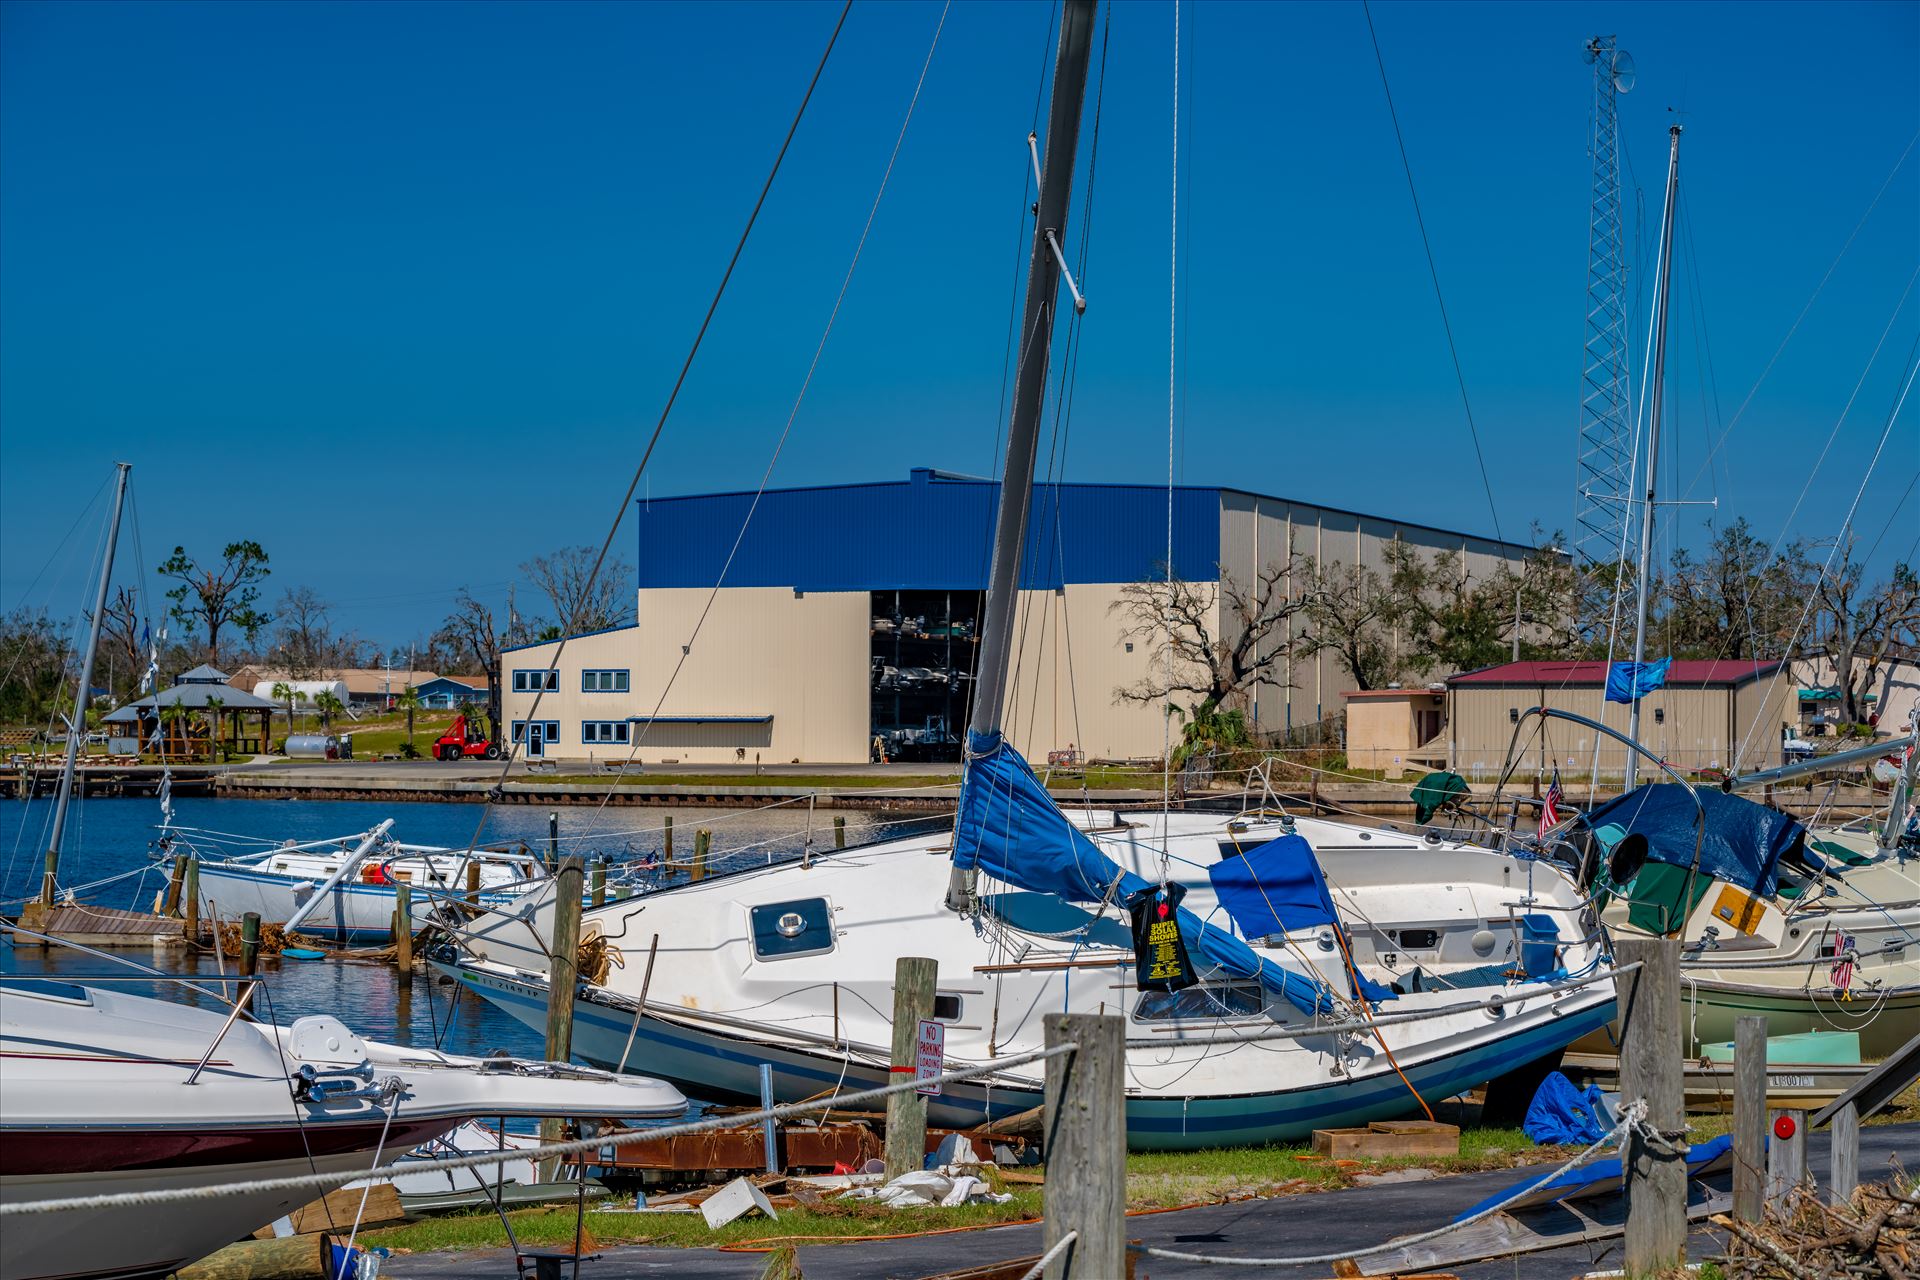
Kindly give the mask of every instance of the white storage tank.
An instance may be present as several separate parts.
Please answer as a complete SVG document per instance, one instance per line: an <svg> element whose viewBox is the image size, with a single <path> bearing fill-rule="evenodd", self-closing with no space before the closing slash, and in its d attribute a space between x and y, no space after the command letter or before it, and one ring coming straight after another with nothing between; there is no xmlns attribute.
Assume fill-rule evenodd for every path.
<svg viewBox="0 0 1920 1280"><path fill-rule="evenodd" d="M322 759L333 759L338 757L338 741L333 735L319 734L293 734L287 739L285 755L289 758Z"/></svg>
<svg viewBox="0 0 1920 1280"><path fill-rule="evenodd" d="M282 682L297 695L304 695L304 701L296 695L295 708L311 710L317 695L323 691L332 693L344 708L349 702L349 693L346 684L339 680L314 679ZM274 697L274 689L276 682L262 681L253 686L252 692L256 697L273 702L284 710L286 705L286 699Z"/></svg>

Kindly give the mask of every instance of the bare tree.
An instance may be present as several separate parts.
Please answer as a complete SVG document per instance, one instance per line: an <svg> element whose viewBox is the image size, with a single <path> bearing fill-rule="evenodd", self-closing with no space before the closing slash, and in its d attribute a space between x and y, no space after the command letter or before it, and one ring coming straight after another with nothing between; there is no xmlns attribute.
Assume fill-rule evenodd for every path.
<svg viewBox="0 0 1920 1280"><path fill-rule="evenodd" d="M127 695L123 691L136 691L147 667L147 655L141 643L142 619L137 592L127 586L118 586L110 597L101 617L101 655L108 659L106 682L117 702Z"/></svg>
<svg viewBox="0 0 1920 1280"><path fill-rule="evenodd" d="M267 554L259 543L249 540L230 543L223 550L219 564L203 565L179 546L157 570L161 576L176 579L179 584L166 593L173 602L171 613L190 634L196 627L205 628L207 662L219 662L221 630L235 626L251 641L272 619L271 615L256 610L261 584L271 573Z"/></svg>
<svg viewBox="0 0 1920 1280"><path fill-rule="evenodd" d="M634 604L633 569L617 556L610 554L595 577L593 572L597 551L589 546L565 547L543 556L537 556L519 566L521 573L551 601L561 634L579 634L624 625L633 619Z"/></svg>
<svg viewBox="0 0 1920 1280"><path fill-rule="evenodd" d="M502 687L501 650L519 641L511 632L503 633L497 628L493 609L476 598L463 586L456 595L454 607L434 633L433 643L451 653L469 655L476 669L484 673L488 681L487 710L490 731L497 739L501 733L501 701Z"/></svg>
<svg viewBox="0 0 1920 1280"><path fill-rule="evenodd" d="M1290 561L1261 568L1252 583L1241 584L1222 569L1218 585L1163 577L1125 584L1109 610L1126 618L1121 637L1146 645L1149 674L1137 683L1115 689L1116 701L1138 703L1167 702L1181 694L1192 700L1188 710L1197 716L1215 709L1243 705L1259 685L1285 686L1283 660L1298 647L1292 620L1305 606L1304 598L1289 594Z"/></svg>
<svg viewBox="0 0 1920 1280"><path fill-rule="evenodd" d="M1866 697L1881 667L1897 647L1911 647L1920 633L1920 578L1907 563L1896 563L1887 581L1867 586L1862 565L1851 561L1852 541L1849 537L1840 568L1820 576L1811 589L1817 641L1831 661L1842 694L1843 713L1848 723L1867 722Z"/></svg>
<svg viewBox="0 0 1920 1280"><path fill-rule="evenodd" d="M286 589L276 606L277 626L277 650L283 663L293 675L310 678L333 664L336 646L331 627L330 606L311 588L303 585Z"/></svg>
<svg viewBox="0 0 1920 1280"><path fill-rule="evenodd" d="M1381 689L1402 675L1409 662L1394 642L1401 611L1399 602L1378 572L1361 565L1348 565L1337 561L1313 570L1306 610L1313 632L1302 640L1307 653L1332 652L1343 662L1359 690Z"/></svg>

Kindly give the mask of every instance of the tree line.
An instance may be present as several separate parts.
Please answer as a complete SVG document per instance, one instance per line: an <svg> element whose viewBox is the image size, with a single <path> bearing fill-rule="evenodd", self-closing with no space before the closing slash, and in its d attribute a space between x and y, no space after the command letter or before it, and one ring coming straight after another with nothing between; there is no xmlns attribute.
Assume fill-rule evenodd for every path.
<svg viewBox="0 0 1920 1280"><path fill-rule="evenodd" d="M1127 640L1147 646L1149 675L1114 692L1118 701L1165 705L1201 737L1234 729L1217 718L1243 708L1257 685L1285 687L1288 661L1332 653L1361 691L1433 679L1511 661L1630 658L1636 593L1633 571L1612 566L1577 566L1536 529L1534 550L1521 560L1476 573L1459 550L1427 552L1397 539L1383 546L1380 568L1294 556L1261 568L1251 581L1239 581L1222 568L1217 586L1162 575L1125 586L1113 606ZM1869 581L1855 545L1798 541L1773 549L1741 518L1722 528L1699 550L1677 549L1649 584L1648 655L1688 659L1783 660L1825 653L1832 659L1843 719L1863 723L1871 715L1866 697L1886 665L1920 648L1920 576L1903 560L1883 578Z"/></svg>

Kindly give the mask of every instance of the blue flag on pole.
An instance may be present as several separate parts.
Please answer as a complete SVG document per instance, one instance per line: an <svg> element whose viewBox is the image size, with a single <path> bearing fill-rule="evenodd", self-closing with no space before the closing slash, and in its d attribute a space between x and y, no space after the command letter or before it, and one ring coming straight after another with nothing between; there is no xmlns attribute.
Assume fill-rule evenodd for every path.
<svg viewBox="0 0 1920 1280"><path fill-rule="evenodd" d="M1649 662L1615 662L1610 664L1606 682L1605 701L1630 704L1640 698L1663 687L1671 661L1671 657Z"/></svg>

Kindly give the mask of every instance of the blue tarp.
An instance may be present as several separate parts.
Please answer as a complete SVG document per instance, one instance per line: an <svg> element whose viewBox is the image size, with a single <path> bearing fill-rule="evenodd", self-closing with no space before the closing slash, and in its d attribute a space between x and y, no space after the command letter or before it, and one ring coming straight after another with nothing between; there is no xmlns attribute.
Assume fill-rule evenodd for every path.
<svg viewBox="0 0 1920 1280"><path fill-rule="evenodd" d="M1623 1187L1623 1162L1618 1156L1594 1162L1533 1184L1529 1200L1514 1207L1576 1199L1597 1194L1620 1192ZM1713 1164L1727 1155L1732 1145L1732 1135L1723 1135L1707 1142L1692 1145L1686 1158L1689 1178L1708 1172ZM1457 1215L1454 1221L1461 1222L1513 1197L1517 1188L1511 1187L1496 1192Z"/></svg>
<svg viewBox="0 0 1920 1280"><path fill-rule="evenodd" d="M1017 888L1055 895L1072 902L1124 901L1150 885L1143 877L1124 871L1061 814L1022 756L997 735L969 735L969 761L963 780L954 844L954 864L961 869L974 869ZM1335 1008L1329 991L1312 980L1260 959L1246 943L1226 930L1210 925L1186 908L1177 909L1181 935L1197 968L1217 967L1232 976L1258 981L1306 1013L1332 1013Z"/></svg>
<svg viewBox="0 0 1920 1280"><path fill-rule="evenodd" d="M1699 870L1706 875L1771 898L1777 890L1779 860L1804 843L1806 829L1794 818L1734 794L1706 788L1692 789L1674 782L1645 785L1585 813L1583 821L1596 830L1611 823L1625 832L1613 846L1617 857L1626 842L1637 837L1645 841L1647 860L1681 868L1693 866L1701 809L1705 808L1704 836L1699 847Z"/></svg>
<svg viewBox="0 0 1920 1280"><path fill-rule="evenodd" d="M1245 938L1260 938L1292 930L1339 923L1322 873L1309 842L1295 833L1252 847L1237 856L1223 857L1207 870L1218 900Z"/></svg>
<svg viewBox="0 0 1920 1280"><path fill-rule="evenodd" d="M1585 1091L1576 1088L1564 1074L1554 1070L1543 1079L1532 1100L1524 1120L1524 1133L1537 1144L1587 1145L1597 1141L1612 1128L1600 1118L1601 1092L1596 1085L1589 1084Z"/></svg>
<svg viewBox="0 0 1920 1280"><path fill-rule="evenodd" d="M1630 703L1664 686L1672 658L1663 658L1649 662L1614 662L1609 665L1605 690L1605 700L1613 702Z"/></svg>

